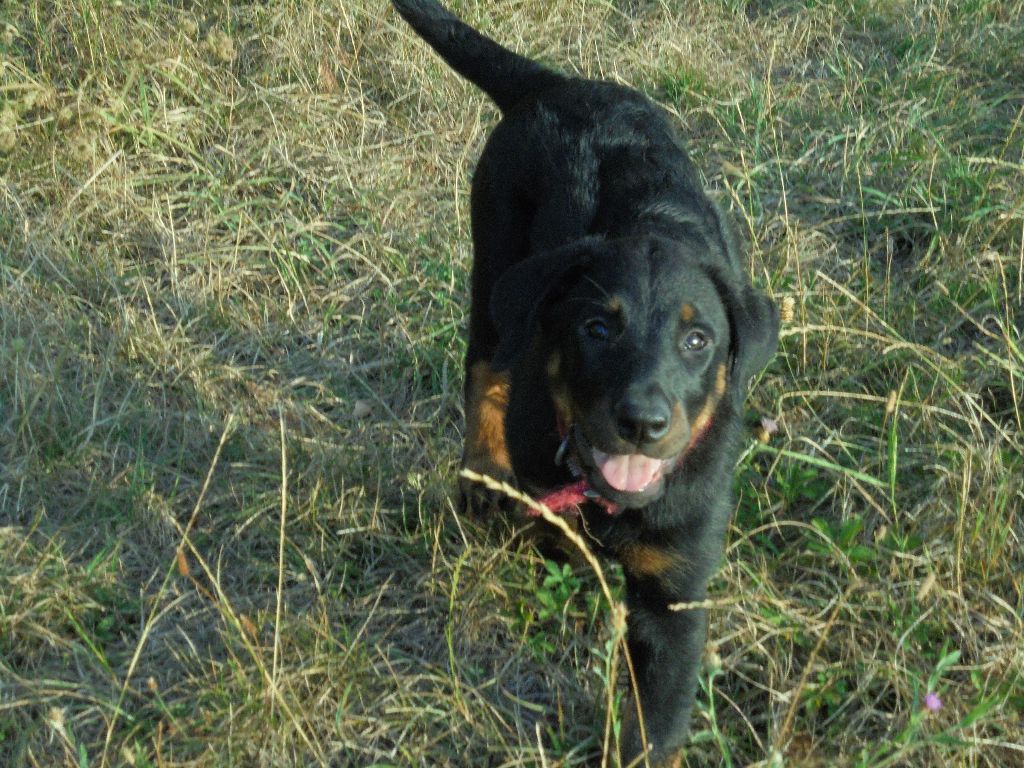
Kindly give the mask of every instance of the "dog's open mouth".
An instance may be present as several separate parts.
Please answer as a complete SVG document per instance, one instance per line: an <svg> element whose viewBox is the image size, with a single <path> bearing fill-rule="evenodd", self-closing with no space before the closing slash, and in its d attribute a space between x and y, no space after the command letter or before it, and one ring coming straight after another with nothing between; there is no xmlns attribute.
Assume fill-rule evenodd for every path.
<svg viewBox="0 0 1024 768"><path fill-rule="evenodd" d="M591 453L594 463L607 485L616 490L627 493L642 493L658 481L671 463L663 459L657 459L641 454L611 455L592 447Z"/></svg>
<svg viewBox="0 0 1024 768"><path fill-rule="evenodd" d="M585 477L592 491L609 501L625 507L641 507L656 499L663 491L665 477L671 473L678 461L678 457L663 459L651 457L643 454L611 454L592 446L578 427L571 430L566 444L572 443L569 464L578 477Z"/></svg>

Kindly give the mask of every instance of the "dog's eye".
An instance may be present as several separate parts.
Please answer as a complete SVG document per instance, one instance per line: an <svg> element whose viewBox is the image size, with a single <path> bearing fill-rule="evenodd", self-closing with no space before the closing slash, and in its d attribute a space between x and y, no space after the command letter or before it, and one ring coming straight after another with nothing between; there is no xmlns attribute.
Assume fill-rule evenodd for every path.
<svg viewBox="0 0 1024 768"><path fill-rule="evenodd" d="M704 349L710 342L708 337L703 331L695 330L688 333L683 342L683 348L687 351L699 351Z"/></svg>
<svg viewBox="0 0 1024 768"><path fill-rule="evenodd" d="M603 341L607 341L610 337L611 333L607 324L603 320L595 319L587 322L584 326L584 330L588 336L596 340Z"/></svg>

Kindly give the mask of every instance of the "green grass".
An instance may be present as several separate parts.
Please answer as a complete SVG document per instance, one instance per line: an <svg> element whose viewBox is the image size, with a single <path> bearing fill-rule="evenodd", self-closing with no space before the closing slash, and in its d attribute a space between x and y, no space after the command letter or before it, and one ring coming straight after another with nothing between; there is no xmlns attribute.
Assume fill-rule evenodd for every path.
<svg viewBox="0 0 1024 768"><path fill-rule="evenodd" d="M461 434L461 364L469 263L468 192L473 164L497 111L452 74L379 2L222 4L29 0L0 8L0 765L20 766L592 765L619 721L607 702L624 689L617 624L591 570L555 567L505 533L486 531L455 513L451 498ZM737 474L739 500L722 569L712 584L713 622L687 766L1020 766L1024 757L1024 7L1016 2L556 3L461 3L460 13L509 44L577 72L636 84L677 114L711 190L731 208L748 242L755 281L792 307L780 353L751 393L749 422L771 415L781 427L765 446L752 440ZM942 696L941 712L923 708L929 690Z"/></svg>

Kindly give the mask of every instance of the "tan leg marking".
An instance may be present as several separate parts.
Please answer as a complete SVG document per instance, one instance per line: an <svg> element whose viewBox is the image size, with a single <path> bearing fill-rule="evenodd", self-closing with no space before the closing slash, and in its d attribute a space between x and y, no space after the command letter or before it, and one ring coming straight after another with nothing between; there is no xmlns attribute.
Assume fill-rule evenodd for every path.
<svg viewBox="0 0 1024 768"><path fill-rule="evenodd" d="M676 552L655 546L637 543L633 543L625 546L617 552L617 556L627 573L634 576L649 577L659 577L671 570L675 570L683 566L684 562L682 557Z"/></svg>
<svg viewBox="0 0 1024 768"><path fill-rule="evenodd" d="M504 422L509 396L509 378L507 373L493 373L488 362L478 362L471 367L466 410L467 428L465 442L465 463L469 468L512 470L505 438Z"/></svg>

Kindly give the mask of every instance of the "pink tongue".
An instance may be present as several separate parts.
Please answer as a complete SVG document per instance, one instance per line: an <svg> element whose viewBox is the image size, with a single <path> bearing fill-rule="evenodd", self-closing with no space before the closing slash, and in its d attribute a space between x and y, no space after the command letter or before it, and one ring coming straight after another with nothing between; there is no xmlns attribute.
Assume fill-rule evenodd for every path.
<svg viewBox="0 0 1024 768"><path fill-rule="evenodd" d="M614 489L627 492L637 492L642 491L658 478L664 465L665 461L638 454L630 455L610 455L593 448L593 457L605 481Z"/></svg>

